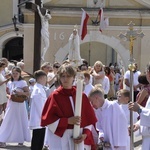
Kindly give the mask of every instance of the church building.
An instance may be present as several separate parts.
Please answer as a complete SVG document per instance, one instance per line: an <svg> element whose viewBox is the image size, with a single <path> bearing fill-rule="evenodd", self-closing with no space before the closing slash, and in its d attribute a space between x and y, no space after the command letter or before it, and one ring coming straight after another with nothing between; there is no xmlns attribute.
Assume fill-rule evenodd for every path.
<svg viewBox="0 0 150 150"><path fill-rule="evenodd" d="M130 26L128 25L131 21L134 23L133 30L136 30L131 34L135 35L135 31L137 33L137 37L133 40L133 56L135 60L138 64L140 70L144 71L146 65L150 60L150 55L149 57L150 49L150 0L73 0L41 0L42 7L50 12L52 18L49 21L49 25L48 29L49 33L49 47L47 51L46 50L45 60L53 63L56 61L61 63L66 60L69 52L68 45L68 40L76 24L79 32L80 32L81 19L82 15L82 9L84 9L89 16L87 24L87 33L84 39L80 41L80 50L81 58L86 59L91 67L98 60L102 61L103 64L108 65L111 63L117 63L124 66L126 71L130 62L130 42L125 39L121 39L119 35L122 33L125 36L128 31ZM38 38L34 37L35 19L35 13L39 13L36 10L36 12L26 8L26 3L34 3L39 0L2 0L0 7L0 57L5 57L9 60L18 60L23 59L25 63L25 70L28 72L33 73L34 59L34 41ZM104 18L108 20L106 28L100 31L100 17L99 13L100 9L103 9ZM143 37L138 37L141 32L145 33Z"/></svg>

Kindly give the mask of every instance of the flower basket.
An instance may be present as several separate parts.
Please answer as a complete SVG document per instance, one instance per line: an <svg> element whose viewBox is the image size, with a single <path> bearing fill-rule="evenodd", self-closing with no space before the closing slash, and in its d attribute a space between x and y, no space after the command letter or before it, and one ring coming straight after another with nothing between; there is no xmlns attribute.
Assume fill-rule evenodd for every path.
<svg viewBox="0 0 150 150"><path fill-rule="evenodd" d="M12 94L10 99L14 102L23 103L28 97L24 95L22 95Z"/></svg>

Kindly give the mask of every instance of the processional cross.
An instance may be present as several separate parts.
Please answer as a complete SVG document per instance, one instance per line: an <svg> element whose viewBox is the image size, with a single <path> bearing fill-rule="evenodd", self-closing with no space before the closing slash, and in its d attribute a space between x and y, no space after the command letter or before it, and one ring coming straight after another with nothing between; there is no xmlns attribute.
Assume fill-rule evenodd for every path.
<svg viewBox="0 0 150 150"><path fill-rule="evenodd" d="M35 3L30 2L26 2L26 9L30 9L30 10L34 11L35 15L34 26L35 24L34 29L34 58L33 67L33 71L39 70L40 69L41 61L41 20L39 14L38 15L37 4L40 7L41 7L41 0L35 0ZM46 12L46 9L44 8L40 8L42 15L43 13L43 16Z"/></svg>
<svg viewBox="0 0 150 150"><path fill-rule="evenodd" d="M135 68L133 54L133 46L134 42L132 41L136 40L137 37L143 38L144 35L143 32L139 32L138 34L137 30L133 30L133 26L136 25L131 21L128 25L129 27L129 31L128 29L127 33L123 34L121 32L119 36L121 39L124 38L128 41L130 42L129 51L130 49L130 60L129 60L130 62L129 67L128 67L130 71L130 101L134 102L133 93L134 92L133 85L133 72ZM130 111L130 125L131 129L130 142L130 150L133 150L134 148L134 144L133 146L134 141L133 130L133 113L134 112Z"/></svg>

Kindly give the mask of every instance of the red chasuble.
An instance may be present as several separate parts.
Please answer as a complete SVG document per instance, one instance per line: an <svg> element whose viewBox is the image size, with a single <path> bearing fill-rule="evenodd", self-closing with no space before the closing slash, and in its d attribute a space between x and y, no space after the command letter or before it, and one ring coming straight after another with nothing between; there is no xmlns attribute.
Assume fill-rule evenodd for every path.
<svg viewBox="0 0 150 150"><path fill-rule="evenodd" d="M59 119L59 123L55 132L55 134L61 137L62 137L66 129L73 129L74 126L72 125L68 125L68 118L69 118L75 115L74 114L69 97L71 96L75 106L76 93L76 89L77 88L73 87L70 89L65 89L62 87L60 87L52 93L47 100L44 107L42 114L41 126L46 126L53 123ZM83 92L82 97L82 101L81 120L81 128L83 128L83 133L87 133L87 137L85 141L85 144L89 145L93 144L93 139L91 138L90 131L87 129L84 130L84 127L88 126L93 124L94 125L97 121L94 111L86 95Z"/></svg>

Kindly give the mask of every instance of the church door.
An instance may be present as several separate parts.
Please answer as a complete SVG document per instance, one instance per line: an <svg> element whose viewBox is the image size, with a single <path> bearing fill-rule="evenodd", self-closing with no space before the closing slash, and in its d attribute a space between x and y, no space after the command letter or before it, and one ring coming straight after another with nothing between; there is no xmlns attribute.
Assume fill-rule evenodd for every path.
<svg viewBox="0 0 150 150"><path fill-rule="evenodd" d="M21 37L16 37L18 38L14 38L8 41L5 45L5 47L3 51L2 56L3 57L7 58L9 61L14 60L21 61L19 60L23 59L23 38Z"/></svg>

